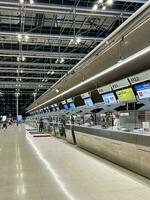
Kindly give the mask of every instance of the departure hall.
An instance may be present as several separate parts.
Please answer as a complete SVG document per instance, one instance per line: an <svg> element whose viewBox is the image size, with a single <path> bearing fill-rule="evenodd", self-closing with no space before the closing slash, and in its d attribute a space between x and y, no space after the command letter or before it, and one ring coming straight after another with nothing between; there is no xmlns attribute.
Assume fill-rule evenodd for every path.
<svg viewBox="0 0 150 200"><path fill-rule="evenodd" d="M0 0L0 200L150 200L150 0Z"/></svg>

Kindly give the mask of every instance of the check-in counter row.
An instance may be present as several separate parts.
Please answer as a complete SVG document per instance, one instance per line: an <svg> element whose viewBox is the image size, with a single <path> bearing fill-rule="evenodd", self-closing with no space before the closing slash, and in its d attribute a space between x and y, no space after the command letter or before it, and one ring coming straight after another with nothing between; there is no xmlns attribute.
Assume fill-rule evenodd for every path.
<svg viewBox="0 0 150 200"><path fill-rule="evenodd" d="M75 137L75 141L79 147L83 148L91 152L100 156L101 157L111 161L121 166L125 167L142 175L146 177L150 178L150 135L142 134L138 134L112 130L101 129L90 127L86 127L74 125L76 126L72 127L71 125L66 125L66 137L67 141L74 144L74 138L72 137ZM72 135L72 128L73 130L74 135Z"/></svg>

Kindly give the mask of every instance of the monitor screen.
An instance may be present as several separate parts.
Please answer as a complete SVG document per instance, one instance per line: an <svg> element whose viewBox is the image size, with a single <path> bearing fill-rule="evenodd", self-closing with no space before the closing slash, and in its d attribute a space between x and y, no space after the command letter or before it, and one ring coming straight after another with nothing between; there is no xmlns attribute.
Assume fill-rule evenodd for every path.
<svg viewBox="0 0 150 200"><path fill-rule="evenodd" d="M150 98L150 82L147 83L138 85L135 86L135 89L138 95L139 99L141 99Z"/></svg>
<svg viewBox="0 0 150 200"><path fill-rule="evenodd" d="M85 105L89 107L92 106L93 106L93 102L91 98L88 98L84 99L84 101Z"/></svg>
<svg viewBox="0 0 150 200"><path fill-rule="evenodd" d="M56 111L56 108L55 107L51 108L54 110L52 111Z"/></svg>
<svg viewBox="0 0 150 200"><path fill-rule="evenodd" d="M70 102L69 105L70 109L75 109L75 105L74 102Z"/></svg>
<svg viewBox="0 0 150 200"><path fill-rule="evenodd" d="M64 108L65 110L69 110L69 108L67 104L64 104Z"/></svg>
<svg viewBox="0 0 150 200"><path fill-rule="evenodd" d="M58 112L60 110L58 106L57 105L56 109Z"/></svg>
<svg viewBox="0 0 150 200"><path fill-rule="evenodd" d="M124 89L121 90L117 91L116 92L117 96L119 100L119 102L131 102L136 100L134 93L132 89L133 88L128 88Z"/></svg>
<svg viewBox="0 0 150 200"><path fill-rule="evenodd" d="M103 94L102 96L103 100L106 105L116 104L117 102L116 98L113 92L111 92L109 93Z"/></svg>

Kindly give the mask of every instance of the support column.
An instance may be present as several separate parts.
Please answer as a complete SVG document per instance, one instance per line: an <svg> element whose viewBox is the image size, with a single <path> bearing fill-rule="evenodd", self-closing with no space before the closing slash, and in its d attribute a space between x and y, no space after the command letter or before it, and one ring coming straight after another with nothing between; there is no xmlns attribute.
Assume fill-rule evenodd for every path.
<svg viewBox="0 0 150 200"><path fill-rule="evenodd" d="M36 99L37 93L33 93L34 98L34 102Z"/></svg>
<svg viewBox="0 0 150 200"><path fill-rule="evenodd" d="M19 93L15 93L16 99L16 121L17 127L19 123L18 118L18 111L19 113L18 105L18 101Z"/></svg>

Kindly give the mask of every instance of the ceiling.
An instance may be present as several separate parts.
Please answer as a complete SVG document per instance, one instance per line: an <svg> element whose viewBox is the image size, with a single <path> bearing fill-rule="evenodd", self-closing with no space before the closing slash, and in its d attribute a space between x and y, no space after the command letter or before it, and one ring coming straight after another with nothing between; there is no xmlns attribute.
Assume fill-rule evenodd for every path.
<svg viewBox="0 0 150 200"><path fill-rule="evenodd" d="M97 1L93 0L34 0L34 2L31 6L31 1L25 1L21 4L19 0L12 0L8 1L0 1L0 88L1 114L11 114L16 115L15 110L16 100L15 93L20 92L19 101L19 113L23 114L26 107L53 85L70 70L81 60L129 17L144 4L147 0L114 0L113 5L108 5L107 0L103 0L103 5L99 2L97 10L93 10L93 6L97 5Z"/></svg>

